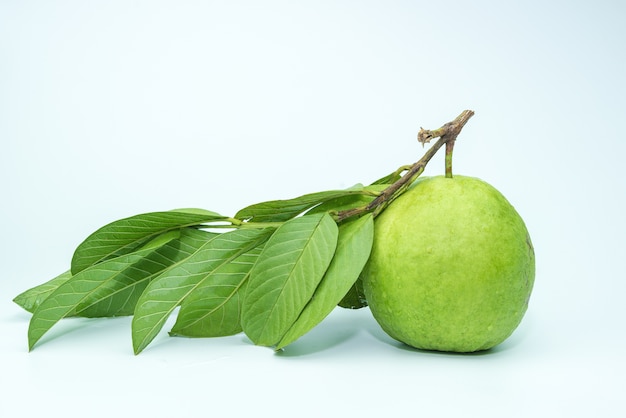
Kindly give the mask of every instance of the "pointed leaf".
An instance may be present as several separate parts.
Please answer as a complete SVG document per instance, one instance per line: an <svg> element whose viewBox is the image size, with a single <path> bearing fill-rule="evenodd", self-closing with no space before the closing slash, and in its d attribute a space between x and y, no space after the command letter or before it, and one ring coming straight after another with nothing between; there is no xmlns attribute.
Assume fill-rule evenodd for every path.
<svg viewBox="0 0 626 418"><path fill-rule="evenodd" d="M343 190L334 190L307 194L293 199L268 201L252 205L240 210L235 217L239 219L255 222L280 222L288 220L297 216L306 210L326 201L349 195L357 195L369 192L361 185L357 185L351 188Z"/></svg>
<svg viewBox="0 0 626 418"><path fill-rule="evenodd" d="M251 272L242 308L242 328L249 338L257 345L272 346L279 342L285 332L289 329L309 300L331 261L336 247L338 231L337 225L327 213L294 218L280 226L268 241Z"/></svg>
<svg viewBox="0 0 626 418"><path fill-rule="evenodd" d="M74 275L90 266L116 256L132 252L151 239L165 232L185 227L198 225L208 222L224 220L224 216L208 211L204 213L195 213L186 209L181 211L171 211L146 213L115 221L97 230L84 240L75 250L71 264L71 270Z"/></svg>
<svg viewBox="0 0 626 418"><path fill-rule="evenodd" d="M187 228L180 231L170 231L179 233L177 238L166 243L128 268L127 273L119 279L105 283L76 307L76 315L84 317L104 317L130 315L134 313L136 304L140 296L151 280L178 262L188 257L207 242L217 236L217 234L191 228ZM153 240L151 244L156 244L157 240Z"/></svg>
<svg viewBox="0 0 626 418"><path fill-rule="evenodd" d="M322 203L306 212L306 215L351 209L365 206L374 200L375 196L363 195L349 195L347 196L342 196Z"/></svg>
<svg viewBox="0 0 626 418"><path fill-rule="evenodd" d="M309 303L306 306L296 321L289 329L277 345L277 350L291 343L309 331L326 317L335 307L358 278L369 257L373 241L374 232L373 217L370 213L360 218L343 224L339 228L339 235L337 247L332 261Z"/></svg>
<svg viewBox="0 0 626 418"><path fill-rule="evenodd" d="M174 326L169 334L174 336L201 337L216 337L236 334L242 331L240 317L242 300L246 281L249 275L250 270L256 261L262 249L262 244L249 252L241 255L230 263L222 266L214 271L214 273L183 300Z"/></svg>
<svg viewBox="0 0 626 418"><path fill-rule="evenodd" d="M264 242L273 231L270 227L263 229L240 229L221 234L208 242L187 258L178 263L151 282L142 294L137 303L132 323L132 331L133 347L136 354L140 353L156 336L173 310L182 303L185 298L200 285L209 280L215 270L231 262L239 256L251 250Z"/></svg>
<svg viewBox="0 0 626 418"><path fill-rule="evenodd" d="M347 309L359 309L368 306L368 304L363 288L363 282L360 276L355 283L351 287L342 299L337 305L341 307Z"/></svg>
<svg viewBox="0 0 626 418"><path fill-rule="evenodd" d="M42 284L28 290L15 297L13 301L31 313L51 294L62 284L71 278L73 273L69 270ZM161 235L144 245L140 249L149 248L157 248L170 240L174 237L167 233ZM180 232L176 231L171 231L178 236Z"/></svg>
<svg viewBox="0 0 626 418"><path fill-rule="evenodd" d="M403 169L399 169L394 172L387 175L371 183L373 185L383 185L388 186L397 181L401 178L403 173L410 168L408 166Z"/></svg>
<svg viewBox="0 0 626 418"><path fill-rule="evenodd" d="M69 270L44 283L27 290L23 292L14 298L13 301L27 311L33 313L38 306L63 283L70 279L72 275Z"/></svg>
<svg viewBox="0 0 626 418"><path fill-rule="evenodd" d="M177 212L182 213L195 214L210 217L217 217L218 219L223 218L223 217L215 212L200 208L180 208L169 211L170 212Z"/></svg>
<svg viewBox="0 0 626 418"><path fill-rule="evenodd" d="M170 240L161 247L155 248L151 247L105 261L90 267L74 275L56 289L34 312L29 325L28 337L31 350L39 339L55 324L64 317L78 315L96 306L98 302L106 300L121 289L130 288L143 280L148 281L168 267L177 256L178 252L194 242L199 246L205 242L205 234L213 235L202 231L188 230L181 236L189 239ZM112 309L123 309L114 305Z"/></svg>
<svg viewBox="0 0 626 418"><path fill-rule="evenodd" d="M100 286L108 281L118 279L129 266L140 260L152 250L143 250L145 251L125 255L99 264L83 271L73 276L67 281L56 289L34 312L30 322L28 332L29 346L31 350L39 339L55 324L64 317L74 314L76 307Z"/></svg>

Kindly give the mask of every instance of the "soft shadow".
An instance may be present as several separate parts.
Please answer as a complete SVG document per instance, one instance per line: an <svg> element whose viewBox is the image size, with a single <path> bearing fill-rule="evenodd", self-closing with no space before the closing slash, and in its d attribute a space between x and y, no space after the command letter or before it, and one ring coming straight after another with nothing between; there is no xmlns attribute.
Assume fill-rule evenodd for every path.
<svg viewBox="0 0 626 418"><path fill-rule="evenodd" d="M340 333L335 331L332 335L327 335L323 337L317 336L304 336L300 339L286 347L275 352L277 357L292 358L306 356L322 352L337 346L345 342L351 338L356 334L356 330Z"/></svg>
<svg viewBox="0 0 626 418"><path fill-rule="evenodd" d="M341 311L335 312L302 337L281 350L276 351L277 357L293 358L311 355L320 353L340 345L351 339L365 328L365 321L362 315L357 314L357 312L349 310L339 310Z"/></svg>
<svg viewBox="0 0 626 418"><path fill-rule="evenodd" d="M69 317L71 318L64 318L52 327L37 343L34 348L51 343L62 338L74 343L78 340L89 340L93 338L101 338L104 342L107 338L102 331L116 331L119 327L119 323L128 321L128 317L95 318Z"/></svg>
<svg viewBox="0 0 626 418"><path fill-rule="evenodd" d="M502 343L490 349L473 352L463 353L420 349L410 346L394 339L389 336L376 323L376 327L370 327L367 330L373 337L383 343L394 347L400 350L428 355L454 357L474 357L493 356L513 349L520 344L523 338L522 333L515 333Z"/></svg>
<svg viewBox="0 0 626 418"><path fill-rule="evenodd" d="M465 353L461 352L452 352L420 349L412 347L400 342L395 342L394 346L395 345L398 349L406 351L419 353L428 355L450 357L478 357L492 355L500 350L498 347L491 348L491 349Z"/></svg>

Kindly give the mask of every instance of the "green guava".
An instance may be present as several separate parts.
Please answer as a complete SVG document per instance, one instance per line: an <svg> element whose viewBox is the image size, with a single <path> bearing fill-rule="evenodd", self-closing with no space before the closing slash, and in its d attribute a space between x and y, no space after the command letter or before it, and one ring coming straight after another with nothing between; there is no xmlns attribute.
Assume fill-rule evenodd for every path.
<svg viewBox="0 0 626 418"><path fill-rule="evenodd" d="M418 179L411 187L388 206L375 220L375 236L371 256L362 274L364 292L373 316L388 335L406 344L420 349L455 352L471 352L489 349L499 344L511 335L520 323L527 309L535 278L535 256L529 233L520 215L498 190L480 179L456 175L451 178L441 176Z"/></svg>

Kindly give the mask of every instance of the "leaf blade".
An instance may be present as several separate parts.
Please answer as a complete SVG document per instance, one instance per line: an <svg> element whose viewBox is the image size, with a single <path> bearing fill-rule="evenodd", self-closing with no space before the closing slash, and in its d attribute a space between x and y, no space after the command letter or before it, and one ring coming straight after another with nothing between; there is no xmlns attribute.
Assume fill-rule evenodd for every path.
<svg viewBox="0 0 626 418"><path fill-rule="evenodd" d="M41 303L34 312L30 322L28 331L29 349L32 350L36 343L60 320L65 317L83 314L85 317L84 311L91 309L100 302L106 301L110 294L128 286L132 286L143 280L149 280L157 274L168 268L172 261L168 257L175 257L180 250L182 244L193 247L192 243L198 246L204 243L206 237L214 234L196 230L187 230L182 233L181 239L164 241L160 246L149 245L141 250L114 258L92 266L74 275L61 285ZM138 263L142 264L139 269Z"/></svg>
<svg viewBox="0 0 626 418"><path fill-rule="evenodd" d="M360 275L357 280L348 291L342 299L338 304L338 306L347 309L359 309L368 306L368 303L364 291L363 287L363 283Z"/></svg>
<svg viewBox="0 0 626 418"><path fill-rule="evenodd" d="M170 315L195 288L209 277L213 271L249 250L264 242L273 230L269 228L263 229L241 229L220 234L188 257L152 281L141 295L137 303L131 327L134 353L138 354L146 348L159 332Z"/></svg>
<svg viewBox="0 0 626 418"><path fill-rule="evenodd" d="M262 249L262 244L249 252L242 254L230 263L219 268L212 274L210 279L201 284L182 301L176 322L169 334L174 336L197 337L217 337L237 334L242 331L241 322L241 305L246 282L249 276L249 272L256 261Z"/></svg>
<svg viewBox="0 0 626 418"><path fill-rule="evenodd" d="M114 280L117 275L127 267L140 259L151 250L129 254L113 259L84 270L73 276L59 287L37 307L32 316L29 325L28 334L29 350L33 349L36 343L62 318L72 315L78 304L105 282L109 280Z"/></svg>
<svg viewBox="0 0 626 418"><path fill-rule="evenodd" d="M111 281L108 286L102 286L83 303L76 307L76 315L86 317L104 317L132 315L139 298L151 280L191 254L207 242L214 238L217 234L189 228L178 231L178 237L174 240L163 243L158 247L149 246L146 248L155 248L153 252L147 254L144 258L129 266L127 280L121 280Z"/></svg>
<svg viewBox="0 0 626 418"><path fill-rule="evenodd" d="M48 281L25 291L16 296L13 301L28 312L33 313L40 304L61 285L71 278L72 275L70 270L68 270Z"/></svg>
<svg viewBox="0 0 626 418"><path fill-rule="evenodd" d="M90 266L115 256L130 253L151 239L166 232L186 227L202 224L207 222L223 220L227 218L213 212L207 211L199 213L187 209L171 211L145 213L114 221L100 228L91 234L76 248L71 261L71 270L74 275Z"/></svg>
<svg viewBox="0 0 626 418"><path fill-rule="evenodd" d="M319 204L329 200L351 195L357 195L369 193L370 190L359 184L348 189L342 190L333 190L306 194L292 199L267 201L251 205L244 208L237 212L236 218L253 222L283 222L293 218L307 210Z"/></svg>
<svg viewBox="0 0 626 418"><path fill-rule="evenodd" d="M242 307L241 319L243 331L257 345L271 346L277 343L297 318L301 311L309 300L331 261L336 247L338 231L336 224L328 214L320 214L295 218L280 226L269 240L251 271Z"/></svg>
<svg viewBox="0 0 626 418"><path fill-rule="evenodd" d="M358 278L369 257L373 241L374 232L373 217L370 213L358 219L342 224L339 228L339 235L337 247L332 261L314 293L313 297L302 311L298 318L281 339L275 348L280 349L290 344L308 332L326 317L334 309Z"/></svg>

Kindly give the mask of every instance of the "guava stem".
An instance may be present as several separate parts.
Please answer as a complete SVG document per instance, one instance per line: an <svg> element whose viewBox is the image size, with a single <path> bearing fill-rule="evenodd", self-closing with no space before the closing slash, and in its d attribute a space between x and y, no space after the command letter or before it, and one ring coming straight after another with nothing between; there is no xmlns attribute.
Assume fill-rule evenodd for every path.
<svg viewBox="0 0 626 418"><path fill-rule="evenodd" d="M375 216L381 213L384 209L407 189L423 172L427 164L441 147L446 143L446 177L448 177L448 166L449 168L449 176L452 177L451 164L452 151L454 142L467 122L475 113L471 110L465 110L453 121L447 123L435 130L426 130L421 128L418 134L418 141L423 144L428 143L435 138L440 138L425 153L422 158L409 167L405 174L398 180L382 191L380 195L363 207L349 209L336 212L334 215L335 220L339 222L355 216L360 216L366 213L371 213Z"/></svg>
<svg viewBox="0 0 626 418"><path fill-rule="evenodd" d="M452 157L455 140L451 140L446 142L445 151L445 177L447 178L451 178L453 177L452 170Z"/></svg>

